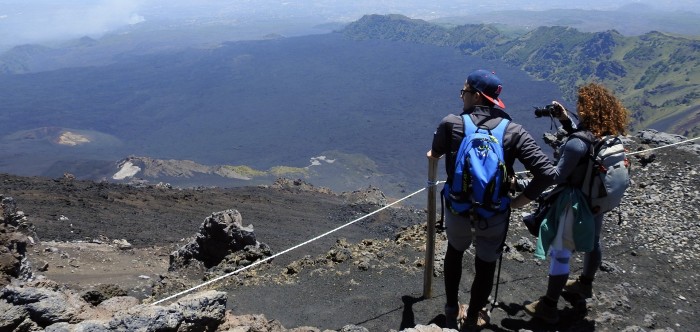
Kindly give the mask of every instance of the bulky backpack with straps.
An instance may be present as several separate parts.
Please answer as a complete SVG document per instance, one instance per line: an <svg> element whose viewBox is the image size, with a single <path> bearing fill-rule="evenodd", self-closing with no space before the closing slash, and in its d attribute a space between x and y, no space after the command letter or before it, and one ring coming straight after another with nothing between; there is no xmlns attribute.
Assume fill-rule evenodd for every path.
<svg viewBox="0 0 700 332"><path fill-rule="evenodd" d="M626 190L630 184L629 168L630 164L626 156L625 149L620 137L611 135L596 139L591 135L580 134L576 131L573 135L589 143L589 156L587 171L582 184L581 190L588 197L589 205L591 212L595 215L599 215L612 210L619 205Z"/></svg>
<svg viewBox="0 0 700 332"><path fill-rule="evenodd" d="M503 118L493 130L477 127L467 113L462 116L465 135L460 145L455 161L454 174L451 181L446 182L442 192L448 207L453 213L471 217L489 218L498 213L506 211L509 205L507 174L506 166L504 160L503 139L509 120Z"/></svg>

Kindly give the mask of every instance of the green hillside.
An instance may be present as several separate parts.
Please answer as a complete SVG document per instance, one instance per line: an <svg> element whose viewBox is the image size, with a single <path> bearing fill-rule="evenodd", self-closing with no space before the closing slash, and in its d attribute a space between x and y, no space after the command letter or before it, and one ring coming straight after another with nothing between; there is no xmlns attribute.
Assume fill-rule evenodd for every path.
<svg viewBox="0 0 700 332"><path fill-rule="evenodd" d="M486 59L499 60L525 71L535 78L556 83L562 90L569 103L573 106L577 87L582 83L594 81L600 82L614 90L632 112L632 129L653 128L692 137L700 135L700 40L696 37L673 36L657 32L652 32L639 36L624 36L613 30L602 32L583 32L567 27L541 27L525 33L516 33L504 30L495 25L475 25L443 26L398 15L368 15L346 27L342 33L353 39L383 39L408 41L459 48L465 54L479 56Z"/></svg>

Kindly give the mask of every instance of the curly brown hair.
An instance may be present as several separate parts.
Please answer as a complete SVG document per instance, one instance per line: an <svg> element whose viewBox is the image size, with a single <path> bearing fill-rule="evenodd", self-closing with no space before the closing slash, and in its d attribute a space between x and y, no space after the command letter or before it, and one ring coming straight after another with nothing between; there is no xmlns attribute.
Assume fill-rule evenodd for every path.
<svg viewBox="0 0 700 332"><path fill-rule="evenodd" d="M577 111L580 118L580 122L598 138L607 135L623 135L627 133L627 127L629 120L629 112L615 96L607 89L603 86L597 83L589 83L579 88L578 93Z"/></svg>

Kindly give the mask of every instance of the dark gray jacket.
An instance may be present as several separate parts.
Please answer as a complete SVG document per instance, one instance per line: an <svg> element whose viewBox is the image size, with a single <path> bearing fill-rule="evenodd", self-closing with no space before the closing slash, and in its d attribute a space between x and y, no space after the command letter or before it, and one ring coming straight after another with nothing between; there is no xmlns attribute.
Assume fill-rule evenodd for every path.
<svg viewBox="0 0 700 332"><path fill-rule="evenodd" d="M533 179L528 184L522 193L532 201L543 191L554 183L557 173L556 169L549 159L542 151L532 136L520 125L511 121L506 128L504 136L504 157L508 174L515 174L513 166L516 159L521 162L528 171L533 175ZM434 134L431 151L435 157L445 155L445 160L447 180L451 180L454 173L455 158L464 134L462 119L457 115L451 114L444 117ZM497 108L491 108L484 106L477 106L464 113L469 113L476 125L490 129L494 129L503 118L510 120L510 116L504 111Z"/></svg>

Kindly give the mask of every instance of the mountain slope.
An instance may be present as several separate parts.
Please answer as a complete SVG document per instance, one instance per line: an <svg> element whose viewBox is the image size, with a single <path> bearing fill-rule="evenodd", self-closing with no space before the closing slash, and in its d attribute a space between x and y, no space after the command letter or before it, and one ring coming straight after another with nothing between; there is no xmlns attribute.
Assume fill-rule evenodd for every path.
<svg viewBox="0 0 700 332"><path fill-rule="evenodd" d="M600 32L610 30L616 30L626 36L638 36L656 30L671 34L690 35L700 35L700 27L697 23L700 18L700 14L693 10L681 11L659 10L639 2L634 2L613 10L554 9L542 10L502 10L490 12L487 16L480 12L462 16L456 16L437 18L429 22L444 25L461 25L465 22L470 22L474 24L497 24L508 29L527 30L541 26L568 26L584 32Z"/></svg>
<svg viewBox="0 0 700 332"><path fill-rule="evenodd" d="M673 36L658 32L651 32L640 36L626 37L615 31L588 33L565 27L540 27L524 34L513 37L493 26L485 25L465 25L454 27L445 27L396 15L388 16L368 15L346 27L342 32L353 39L377 39L404 40L439 45L450 45L458 48L467 54L502 61L525 71L535 78L557 83L573 108L577 86L585 82L598 81L613 89L622 99L633 115L633 126L638 129L651 128L691 136L700 135L700 58L700 42L697 38Z"/></svg>
<svg viewBox="0 0 700 332"><path fill-rule="evenodd" d="M162 160L190 160L198 164L244 166L259 170L269 170L278 166L301 168L309 166L311 159L321 156L348 161L334 164L335 173L326 172L326 181L313 181L337 190L357 189L370 181L393 187L390 195L396 195L407 187L424 183L426 163L425 155L435 128L444 115L462 111L458 92L467 72L480 67L492 68L509 79L504 98L514 119L523 124L538 138L550 123L533 117L531 106L544 104L561 94L552 83L535 81L523 72L500 63L462 54L453 48L399 41L373 40L352 40L339 33L260 41L245 41L226 43L210 49L195 49L129 57L107 66L65 68L60 70L0 76L0 128L0 153L6 156L0 170L16 174L58 177L67 171L80 179L108 179L115 173L117 161L133 155ZM62 128L66 131L101 134L114 138L114 145L86 144L74 146L56 145L52 139L38 140L22 135L38 128ZM111 168L109 172L97 176L93 172L85 173L86 165Z"/></svg>
<svg viewBox="0 0 700 332"><path fill-rule="evenodd" d="M551 125L546 119L535 119L530 109L563 98L572 110L575 87L584 81L599 80L615 90L632 112L634 128L671 128L673 132L693 137L699 128L697 40L654 33L628 38L613 31L586 33L563 27L540 27L527 33L504 31L493 25L465 25L448 27L395 15L367 15L338 33L290 38L225 43L210 47L121 54L101 58L95 49L114 40L79 40L69 48L84 51L88 58L103 59L106 63L87 62L93 66L66 67L58 70L0 75L0 156L0 171L23 175L59 177L68 172L80 179L111 179L118 170L118 162L129 156L141 156L155 160L189 161L207 167L238 167L270 173L252 180L218 178L207 173L189 178L162 177L148 179L180 185L233 185L269 183L271 170L296 170L300 176L336 190L352 190L371 183L381 184L392 197L424 181L426 168L424 156L436 125L446 113L459 113L461 106L456 92L468 71L486 67L496 71L506 82L503 95L509 113L538 139ZM66 133L76 133L93 138L75 145L57 144ZM340 160L336 164L305 170L319 156ZM17 49L26 56L47 50L29 47ZM56 137L36 135L41 132L56 133Z"/></svg>

